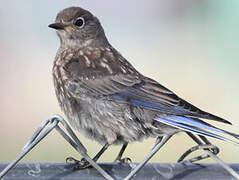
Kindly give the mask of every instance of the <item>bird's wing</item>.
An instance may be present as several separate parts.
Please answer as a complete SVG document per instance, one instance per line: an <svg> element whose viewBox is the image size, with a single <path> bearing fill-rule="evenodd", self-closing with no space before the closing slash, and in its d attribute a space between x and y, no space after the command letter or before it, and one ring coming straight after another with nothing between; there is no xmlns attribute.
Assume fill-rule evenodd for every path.
<svg viewBox="0 0 239 180"><path fill-rule="evenodd" d="M95 96L102 96L125 103L146 108L171 115L191 116L192 117L209 119L218 121L230 124L231 123L221 118L211 114L203 111L182 99L168 89L151 79L143 76L133 69L129 69L130 65L129 63L122 72L122 64L110 63L101 65L103 61L99 60L92 66L87 66L84 60L79 58L71 60L65 67L65 69L68 73L69 77L74 84L79 84L85 88L88 89L91 94ZM76 88L70 88L73 89L78 89Z"/></svg>
<svg viewBox="0 0 239 180"><path fill-rule="evenodd" d="M121 101L128 102L135 106L139 106L161 112L164 114L167 114L167 116L163 115L159 115L154 118L157 121L177 128L181 129L185 131L195 133L204 136L211 137L217 139L234 143L239 145L239 143L235 141L225 137L217 134L226 134L232 136L237 139L239 139L239 135L230 132L213 126L197 118L209 119L229 124L231 124L230 122L219 117L201 110L191 104L180 98L175 94L155 81L145 77L143 77L141 82L125 89L125 90L116 94L112 95L113 98Z"/></svg>
<svg viewBox="0 0 239 180"><path fill-rule="evenodd" d="M146 108L154 110L171 115L176 115L192 117L200 118L209 119L222 122L229 124L231 124L231 123L221 118L201 110L184 100L178 97L178 96L168 89L164 87L155 81L145 77L143 77L141 83L133 85L133 86L127 88L123 91L113 95L112 97L120 100L127 101L131 104L136 106L140 106Z"/></svg>
<svg viewBox="0 0 239 180"><path fill-rule="evenodd" d="M90 66L85 63L85 59L78 58L74 58L65 65L64 68L66 72L68 78L72 84L71 85L76 85L82 86L90 92L92 96L99 96L97 97L106 96L110 96L124 91L128 88L133 86L141 82L139 75L132 69L129 73L129 69L124 68L125 70L118 67L116 63L106 63L101 60L93 61L87 58L91 64ZM70 89L77 89L75 88L69 88L70 91L73 91Z"/></svg>
<svg viewBox="0 0 239 180"><path fill-rule="evenodd" d="M113 66L108 65L103 67L96 64L92 67L86 67L78 58L69 63L65 68L71 81L75 84L82 86L90 92L92 96L96 96L100 98L105 98L134 106L138 106L159 112L159 116L155 117L155 120L174 127L187 131L222 140L229 140L215 133L222 133L231 135L238 139L238 135L217 128L200 120L199 118L209 119L230 124L231 123L219 117L203 111L182 99L168 89L153 80L143 76L135 71L121 71L118 67L112 72ZM68 91L73 91L78 88L69 88ZM167 116L160 116L160 114L167 114ZM77 98L77 93L72 92L76 96ZM208 131L213 131L214 133L212 133Z"/></svg>

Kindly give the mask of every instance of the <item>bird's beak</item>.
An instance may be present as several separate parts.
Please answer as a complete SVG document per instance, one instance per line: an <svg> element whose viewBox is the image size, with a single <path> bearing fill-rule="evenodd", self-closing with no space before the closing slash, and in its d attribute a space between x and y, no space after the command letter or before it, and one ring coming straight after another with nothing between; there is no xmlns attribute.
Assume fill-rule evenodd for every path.
<svg viewBox="0 0 239 180"><path fill-rule="evenodd" d="M48 25L48 27L58 30L64 30L65 26L63 24L59 23L55 23Z"/></svg>

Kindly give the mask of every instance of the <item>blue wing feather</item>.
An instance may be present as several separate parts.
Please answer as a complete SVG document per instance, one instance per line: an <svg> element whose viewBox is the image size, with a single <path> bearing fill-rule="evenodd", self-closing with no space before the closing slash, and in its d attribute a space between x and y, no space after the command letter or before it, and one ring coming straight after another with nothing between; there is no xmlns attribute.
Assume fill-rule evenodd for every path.
<svg viewBox="0 0 239 180"><path fill-rule="evenodd" d="M112 99L126 103L128 103L134 106L138 106L144 108L150 109L156 111L173 115L184 116L192 116L196 118L201 118L210 119L222 122L229 124L231 124L230 122L223 119L214 115L201 110L191 104L180 98L170 91L166 93L165 92L161 92L156 88L158 84L154 85L152 89L150 90L145 91L145 88L150 85L146 84L140 84L136 85L131 87L126 88L124 91L119 92L112 95L111 96ZM165 91L168 89L164 89Z"/></svg>

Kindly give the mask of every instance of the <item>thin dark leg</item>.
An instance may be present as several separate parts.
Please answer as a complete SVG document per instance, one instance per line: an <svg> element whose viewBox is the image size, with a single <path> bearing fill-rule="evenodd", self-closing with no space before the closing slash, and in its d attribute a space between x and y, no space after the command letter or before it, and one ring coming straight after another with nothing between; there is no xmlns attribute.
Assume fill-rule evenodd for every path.
<svg viewBox="0 0 239 180"><path fill-rule="evenodd" d="M91 167L90 163L84 158L83 157L80 161L72 157L68 157L67 159L66 157L66 162L68 162L73 161L74 165L74 168L77 169L82 169L86 168ZM96 162L106 150L109 146L109 145L107 142L94 157L93 160Z"/></svg>
<svg viewBox="0 0 239 180"><path fill-rule="evenodd" d="M156 140L156 141L151 149L152 150L162 141L163 137L164 136L158 136Z"/></svg>
<svg viewBox="0 0 239 180"><path fill-rule="evenodd" d="M126 162L131 161L131 159L126 157L127 158L123 158L122 160L122 156L125 150L128 145L128 143L124 143L122 147L115 160L113 161L116 162Z"/></svg>
<svg viewBox="0 0 239 180"><path fill-rule="evenodd" d="M129 143L127 143L123 144L123 145L119 153L120 154L118 154L116 159L120 160L121 159L124 152L128 144Z"/></svg>
<svg viewBox="0 0 239 180"><path fill-rule="evenodd" d="M103 153L108 149L109 145L107 142L101 149L94 157L93 160L96 161L100 158Z"/></svg>

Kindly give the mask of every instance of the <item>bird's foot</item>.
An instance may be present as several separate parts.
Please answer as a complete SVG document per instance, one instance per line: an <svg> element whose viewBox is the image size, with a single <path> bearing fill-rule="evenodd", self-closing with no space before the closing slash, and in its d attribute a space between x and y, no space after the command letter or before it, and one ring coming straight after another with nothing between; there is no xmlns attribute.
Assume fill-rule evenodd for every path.
<svg viewBox="0 0 239 180"><path fill-rule="evenodd" d="M80 160L78 160L72 157L68 157L67 159L66 157L66 163L72 164L73 168L73 169L77 170L75 169L83 169L90 168L92 167L90 163L84 158L83 158Z"/></svg>
<svg viewBox="0 0 239 180"><path fill-rule="evenodd" d="M130 158L126 157L124 158L116 158L114 161L114 162L119 163L126 163L127 164L132 162L132 160Z"/></svg>

